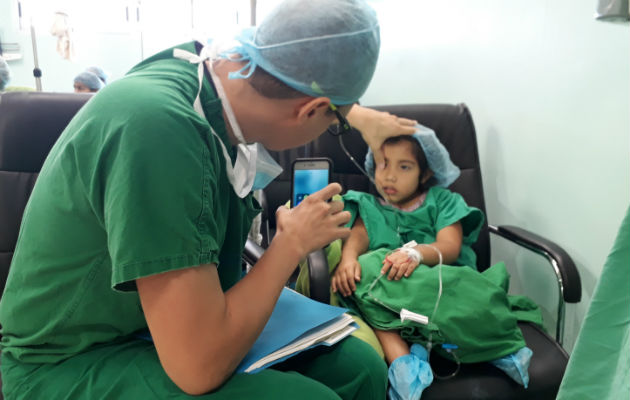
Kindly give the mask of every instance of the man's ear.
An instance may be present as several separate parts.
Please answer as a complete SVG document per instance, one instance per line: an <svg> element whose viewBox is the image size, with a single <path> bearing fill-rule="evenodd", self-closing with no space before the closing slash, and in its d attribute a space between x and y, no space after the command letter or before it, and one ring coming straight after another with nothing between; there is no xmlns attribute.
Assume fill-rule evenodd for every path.
<svg viewBox="0 0 630 400"><path fill-rule="evenodd" d="M319 112L326 113L329 108L330 104L330 100L326 97L318 97L316 98L309 98L305 101L301 102L296 106L295 113L296 117L300 123L305 122L309 119L313 117Z"/></svg>
<svg viewBox="0 0 630 400"><path fill-rule="evenodd" d="M429 169L427 169L423 172L423 176L421 179L421 183L424 184L434 175L433 171Z"/></svg>

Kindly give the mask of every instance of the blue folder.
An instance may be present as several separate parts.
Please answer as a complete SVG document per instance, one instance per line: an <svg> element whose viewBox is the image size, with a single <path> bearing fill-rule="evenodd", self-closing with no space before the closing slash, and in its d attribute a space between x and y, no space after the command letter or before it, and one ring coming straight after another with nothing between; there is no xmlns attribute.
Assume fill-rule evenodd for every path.
<svg viewBox="0 0 630 400"><path fill-rule="evenodd" d="M236 373L245 372L252 364L287 345L306 333L318 327L326 325L344 314L348 309L329 305L315 301L288 288L284 288L266 325L254 344L237 368ZM324 341L315 344L303 350L295 352L266 364L262 367L248 372L254 373L285 360L301 352L319 345L329 345ZM147 330L136 334L138 338L151 341L151 335ZM356 327L355 323L351 324Z"/></svg>
<svg viewBox="0 0 630 400"><path fill-rule="evenodd" d="M236 372L243 372L253 363L292 342L307 332L313 329L328 323L344 314L347 309L318 302L302 295L288 288L284 288L278 300L270 318L262 332L251 349L239 365ZM268 363L263 367L249 372L253 373L285 360L299 353L298 352ZM327 343L321 342L309 347L309 349L318 345Z"/></svg>

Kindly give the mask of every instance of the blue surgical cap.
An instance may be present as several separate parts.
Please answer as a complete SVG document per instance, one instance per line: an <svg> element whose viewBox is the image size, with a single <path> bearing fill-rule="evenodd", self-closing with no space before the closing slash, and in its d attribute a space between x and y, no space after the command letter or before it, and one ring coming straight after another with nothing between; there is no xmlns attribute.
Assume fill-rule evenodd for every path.
<svg viewBox="0 0 630 400"><path fill-rule="evenodd" d="M0 91L3 91L7 85L10 79L10 70L8 65L4 58L0 57Z"/></svg>
<svg viewBox="0 0 630 400"><path fill-rule="evenodd" d="M244 68L229 75L231 79L249 77L258 66L291 87L307 95L315 97L328 97L334 105L343 105L355 103L363 95L374 73L380 46L379 27L375 12L362 0L286 0L273 10L258 27L245 29L235 39L241 43L229 53L239 53L243 57L238 60L248 61Z"/></svg>
<svg viewBox="0 0 630 400"><path fill-rule="evenodd" d="M412 135L420 144L427 160L428 166L433 173L433 177L436 186L447 187L451 185L460 175L460 169L451 161L449 153L440 141L433 130L417 123L416 128L416 132ZM371 176L374 176L374 160L372 150L368 149L364 165L367 173Z"/></svg>
<svg viewBox="0 0 630 400"><path fill-rule="evenodd" d="M76 76L73 81L76 82L81 83L91 90L95 91L99 90L103 87L103 83L98 76L93 73L88 71L84 71Z"/></svg>
<svg viewBox="0 0 630 400"><path fill-rule="evenodd" d="M102 84L107 84L107 80L108 76L107 75L103 69L97 66L92 66L87 68L86 67L86 71L91 72L96 75L97 75L99 79L104 83Z"/></svg>

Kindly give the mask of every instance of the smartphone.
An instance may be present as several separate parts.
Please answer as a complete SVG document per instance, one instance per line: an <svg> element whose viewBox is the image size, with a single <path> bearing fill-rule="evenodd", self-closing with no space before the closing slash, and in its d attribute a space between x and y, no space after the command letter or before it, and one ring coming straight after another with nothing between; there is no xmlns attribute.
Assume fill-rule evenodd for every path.
<svg viewBox="0 0 630 400"><path fill-rule="evenodd" d="M292 165L291 194L291 206L293 207L297 205L309 195L320 190L328 185L330 181L332 168L332 161L328 158L318 157L316 158L301 158L295 159Z"/></svg>

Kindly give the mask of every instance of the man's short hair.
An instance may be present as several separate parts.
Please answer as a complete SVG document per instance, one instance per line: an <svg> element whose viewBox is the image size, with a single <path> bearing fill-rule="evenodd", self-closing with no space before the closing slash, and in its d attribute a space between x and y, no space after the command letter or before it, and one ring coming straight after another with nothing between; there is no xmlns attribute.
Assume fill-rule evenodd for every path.
<svg viewBox="0 0 630 400"><path fill-rule="evenodd" d="M260 94L264 97L274 99L291 99L309 96L290 87L260 67L257 67L249 79L249 84Z"/></svg>
<svg viewBox="0 0 630 400"><path fill-rule="evenodd" d="M249 79L248 82L258 93L264 97L272 99L292 99L306 97L312 97L304 93L298 91L292 88L260 67L257 67ZM352 104L349 105L337 106L340 111L345 112L345 110L351 108ZM327 114L332 114L333 110L327 110Z"/></svg>

